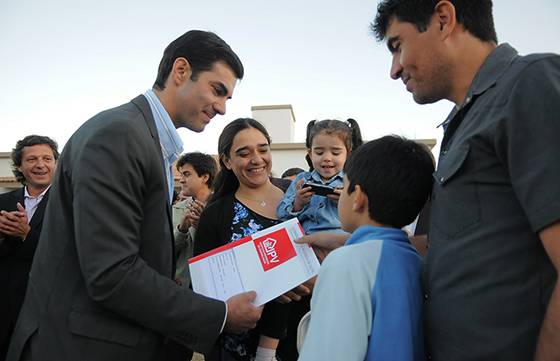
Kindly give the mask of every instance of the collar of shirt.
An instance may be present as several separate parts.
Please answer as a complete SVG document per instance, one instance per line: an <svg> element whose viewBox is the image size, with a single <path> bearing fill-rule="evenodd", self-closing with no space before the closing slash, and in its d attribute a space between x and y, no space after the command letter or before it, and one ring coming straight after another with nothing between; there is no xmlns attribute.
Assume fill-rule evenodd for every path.
<svg viewBox="0 0 560 361"><path fill-rule="evenodd" d="M37 199L38 202L40 202L43 198L46 192L49 190L50 186L50 184L43 192L38 195L39 196L34 197L29 194L27 186L24 187L24 199Z"/></svg>
<svg viewBox="0 0 560 361"><path fill-rule="evenodd" d="M161 102L152 89L148 89L144 94L148 101L153 114L155 123L159 138L163 156L171 164L176 160L183 150L183 143L169 115L163 106Z"/></svg>
<svg viewBox="0 0 560 361"><path fill-rule="evenodd" d="M310 179L311 179L316 183L328 185L336 181L338 181L342 182L344 174L343 171L341 171L331 178L327 180L326 181L322 179L321 175L315 170L313 170L310 175Z"/></svg>
<svg viewBox="0 0 560 361"><path fill-rule="evenodd" d="M457 112L471 101L473 97L481 94L497 83L511 63L518 56L518 52L512 47L507 42L496 47L489 55L480 68L475 76L467 94L464 104L460 107L455 107L443 123L437 126L446 126L455 116Z"/></svg>
<svg viewBox="0 0 560 361"><path fill-rule="evenodd" d="M374 239L378 239L389 240L397 242L409 242L408 236L403 230L395 228L383 227L379 227L368 225L364 225L355 230L350 237L346 242L346 245L355 244Z"/></svg>
<svg viewBox="0 0 560 361"><path fill-rule="evenodd" d="M183 149L183 143L169 115L158 98L153 90L149 89L144 94L150 106L154 119L160 143L164 165L167 172L166 176L168 183L168 194L170 203L172 204L174 183L172 166L175 160L177 160Z"/></svg>
<svg viewBox="0 0 560 361"><path fill-rule="evenodd" d="M28 191L27 187L28 186L24 187L24 206L28 221L28 223L32 221L31 220L39 204L50 187L50 184L45 190L36 197L31 196Z"/></svg>

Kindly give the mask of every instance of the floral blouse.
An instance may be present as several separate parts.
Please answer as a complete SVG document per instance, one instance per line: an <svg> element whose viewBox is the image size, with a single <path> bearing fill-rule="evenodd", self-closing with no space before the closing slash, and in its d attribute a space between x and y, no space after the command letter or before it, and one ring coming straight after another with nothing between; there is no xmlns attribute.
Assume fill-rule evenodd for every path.
<svg viewBox="0 0 560 361"><path fill-rule="evenodd" d="M231 226L232 234L231 242L235 241L261 230L277 224L281 222L280 220L276 220L265 217L253 211L236 199L234 203L234 208L232 224Z"/></svg>
<svg viewBox="0 0 560 361"><path fill-rule="evenodd" d="M261 230L277 224L282 221L276 220L265 217L253 211L236 199L234 203L234 207L233 218L231 227L232 235L230 242L235 241ZM249 332L238 335L230 334L225 334L222 340L224 349L234 354L237 360L249 360L251 350L249 350L251 341L251 336Z"/></svg>

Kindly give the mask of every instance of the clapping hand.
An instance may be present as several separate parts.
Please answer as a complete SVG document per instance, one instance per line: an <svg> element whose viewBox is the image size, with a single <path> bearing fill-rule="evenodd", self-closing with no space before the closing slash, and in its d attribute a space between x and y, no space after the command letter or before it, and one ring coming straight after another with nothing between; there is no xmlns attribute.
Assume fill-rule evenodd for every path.
<svg viewBox="0 0 560 361"><path fill-rule="evenodd" d="M23 239L25 239L30 230L30 228L26 212L24 207L19 203L17 203L17 211L0 211L0 232L4 233L11 236L20 237Z"/></svg>
<svg viewBox="0 0 560 361"><path fill-rule="evenodd" d="M179 230L185 234L191 226L197 227L200 216L203 210L205 205L201 201L197 200L193 200L192 202L188 203L185 215L179 225Z"/></svg>

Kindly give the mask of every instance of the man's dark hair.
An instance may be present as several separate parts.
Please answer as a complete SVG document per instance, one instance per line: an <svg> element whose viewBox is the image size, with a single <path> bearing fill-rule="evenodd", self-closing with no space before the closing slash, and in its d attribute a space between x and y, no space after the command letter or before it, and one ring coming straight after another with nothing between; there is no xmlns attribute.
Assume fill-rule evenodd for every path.
<svg viewBox="0 0 560 361"><path fill-rule="evenodd" d="M386 37L386 35L390 22L394 18L402 22L407 22L413 24L420 33L426 31L436 6L441 0L382 0L377 7L377 14L374 20L370 26L373 33L378 41L383 41ZM498 42L492 13L492 0L447 0L454 5L456 13L456 20L470 33L482 41L487 42Z"/></svg>
<svg viewBox="0 0 560 361"><path fill-rule="evenodd" d="M23 147L47 144L52 150L55 160L59 159L58 144L54 140L46 136L33 135L29 135L22 139L17 142L11 153L12 165L12 171L16 178L19 183L26 185L26 180L22 172L17 169L22 165Z"/></svg>
<svg viewBox="0 0 560 361"><path fill-rule="evenodd" d="M191 165L199 177L207 174L209 179L205 182L209 188L212 188L212 185L217 172L217 164L215 159L210 155L199 152L184 153L177 161L176 166L177 170L180 171L180 168L186 164Z"/></svg>
<svg viewBox="0 0 560 361"><path fill-rule="evenodd" d="M368 213L370 218L384 225L400 228L413 222L430 195L433 184L434 161L426 146L398 136L386 136L364 144L351 154L345 165L344 170L349 182L347 191L349 195L358 184L368 197Z"/></svg>
<svg viewBox="0 0 560 361"><path fill-rule="evenodd" d="M183 57L189 62L192 71L190 79L194 81L196 80L200 72L209 71L217 61L224 61L232 70L238 79L242 79L244 74L244 69L241 61L227 43L214 33L197 30L193 30L184 34L169 44L165 50L158 69L158 74L153 87L160 90L165 89L165 83L177 58Z"/></svg>
<svg viewBox="0 0 560 361"><path fill-rule="evenodd" d="M298 167L291 167L293 168L289 168L282 173L281 178L284 178L297 175L305 170Z"/></svg>

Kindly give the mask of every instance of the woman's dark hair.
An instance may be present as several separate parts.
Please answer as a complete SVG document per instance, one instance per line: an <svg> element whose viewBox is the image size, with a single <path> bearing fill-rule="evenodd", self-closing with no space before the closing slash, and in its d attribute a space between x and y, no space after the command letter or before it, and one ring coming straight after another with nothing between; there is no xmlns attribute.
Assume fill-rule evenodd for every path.
<svg viewBox="0 0 560 361"><path fill-rule="evenodd" d="M254 128L261 132L265 137L269 145L270 143L270 137L264 126L256 120L251 118L238 118L226 125L219 137L218 146L218 154L220 169L217 175L213 186L214 192L209 201L209 203L228 194L234 193L239 188L239 182L232 170L230 170L225 166L224 159L229 158L231 149L235 136L242 130L250 128Z"/></svg>
<svg viewBox="0 0 560 361"><path fill-rule="evenodd" d="M29 135L22 139L17 142L11 153L12 163L12 171L16 178L19 183L26 185L26 180L22 172L18 170L22 163L23 151L24 147L31 146L40 145L44 144L49 146L52 150L55 161L59 159L59 155L57 142L52 139L46 136L34 135Z"/></svg>
<svg viewBox="0 0 560 361"><path fill-rule="evenodd" d="M313 138L318 134L324 133L328 135L333 134L338 135L345 145L346 149L349 154L360 146L363 142L360 129L357 121L349 117L346 122L340 121L341 120L328 119L319 121L313 120L308 123L306 135L306 145L307 149L312 149ZM310 156L306 154L306 161L310 167L310 171L312 171L313 167Z"/></svg>

